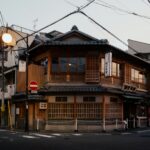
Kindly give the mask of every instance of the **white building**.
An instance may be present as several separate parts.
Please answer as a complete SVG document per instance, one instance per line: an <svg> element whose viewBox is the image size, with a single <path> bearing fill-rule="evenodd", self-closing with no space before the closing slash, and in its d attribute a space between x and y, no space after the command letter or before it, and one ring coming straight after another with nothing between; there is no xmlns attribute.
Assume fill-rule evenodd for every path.
<svg viewBox="0 0 150 150"><path fill-rule="evenodd" d="M30 33L21 32L23 31L15 30L13 27L11 31L11 29L3 27L0 27L0 35L2 35L4 33L10 33L12 36L13 40L11 44L14 44L12 48L12 46L7 47L7 46L3 44L1 45L0 60L0 97L0 104L1 106L2 94L2 57L2 53L4 49L4 98L5 110L5 114L6 118L5 119L5 124L7 125L11 125L8 122L9 118L11 117L12 122L11 124L14 124L15 120L15 108L12 104L11 107L11 113L9 113L8 100L11 104L11 99L14 94L15 94L16 90L16 74L18 67L18 59L21 54L23 54L26 49L27 44L26 43L24 40L20 40L20 39L27 36ZM28 44L29 46L32 42L34 38L34 36L30 36L28 39ZM12 114L12 116L9 116L9 114ZM18 42L17 42L19 39L20 41Z"/></svg>

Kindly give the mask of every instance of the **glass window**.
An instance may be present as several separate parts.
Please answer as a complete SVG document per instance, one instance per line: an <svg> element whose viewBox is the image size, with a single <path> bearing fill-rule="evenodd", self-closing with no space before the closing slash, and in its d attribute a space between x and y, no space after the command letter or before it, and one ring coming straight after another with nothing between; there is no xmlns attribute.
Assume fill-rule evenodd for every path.
<svg viewBox="0 0 150 150"><path fill-rule="evenodd" d="M67 102L67 97L56 97L55 100L57 102Z"/></svg>
<svg viewBox="0 0 150 150"><path fill-rule="evenodd" d="M60 73L68 72L73 73L81 73L85 72L85 58L83 57L58 57L60 58L56 57L53 57L52 60L52 72L55 73L55 72Z"/></svg>
<svg viewBox="0 0 150 150"><path fill-rule="evenodd" d="M85 58L81 57L79 58L78 59L77 64L78 68L78 72L81 72L79 73L84 72L85 72L85 65L86 61L85 63Z"/></svg>
<svg viewBox="0 0 150 150"><path fill-rule="evenodd" d="M44 58L42 59L36 63L39 63L37 64L43 66L44 68L44 73L46 76L48 69L48 59L46 58Z"/></svg>
<svg viewBox="0 0 150 150"><path fill-rule="evenodd" d="M102 58L101 61L101 72L104 73L104 58Z"/></svg>
<svg viewBox="0 0 150 150"><path fill-rule="evenodd" d="M61 72L67 72L67 66L68 62L67 64L67 58L61 57L60 60L60 66Z"/></svg>
<svg viewBox="0 0 150 150"><path fill-rule="evenodd" d="M120 64L113 62L112 63L112 75L115 76L119 77L120 75Z"/></svg>
<svg viewBox="0 0 150 150"><path fill-rule="evenodd" d="M52 58L52 72L58 72L59 66L59 61L57 57L53 57L55 58Z"/></svg>
<svg viewBox="0 0 150 150"><path fill-rule="evenodd" d="M83 102L95 102L96 100L96 98L92 96L88 97L83 97Z"/></svg>
<svg viewBox="0 0 150 150"><path fill-rule="evenodd" d="M70 58L69 61L68 65L69 67L69 71L72 72L77 72L77 58Z"/></svg>
<svg viewBox="0 0 150 150"><path fill-rule="evenodd" d="M112 62L112 70L111 68L112 72L112 76L114 76L119 77L120 75L120 64L116 63L117 62ZM101 60L101 72L104 73L104 68L105 70L104 66L105 68L105 60L103 57Z"/></svg>
<svg viewBox="0 0 150 150"><path fill-rule="evenodd" d="M139 83L145 83L146 81L145 75L138 70L137 70L133 68L131 70L131 80Z"/></svg>

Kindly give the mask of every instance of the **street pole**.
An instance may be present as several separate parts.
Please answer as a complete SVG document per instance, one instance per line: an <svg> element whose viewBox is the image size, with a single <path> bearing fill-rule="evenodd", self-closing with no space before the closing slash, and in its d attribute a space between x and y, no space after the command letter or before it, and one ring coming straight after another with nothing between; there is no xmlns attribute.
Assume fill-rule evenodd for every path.
<svg viewBox="0 0 150 150"><path fill-rule="evenodd" d="M28 52L29 48L28 43L28 36L26 42L27 48L25 53L26 59L26 92L25 107L25 132L28 132L29 130L29 124L28 123L29 121L28 118L29 120L28 115L28 111L29 107L28 102L28 68L29 56Z"/></svg>
<svg viewBox="0 0 150 150"><path fill-rule="evenodd" d="M5 115L5 109L4 96L5 96L4 93L4 46L2 41L1 46L1 54L2 58L1 56L2 68L2 87L1 91L2 95L1 100L1 127L4 127L5 125L5 117L4 119Z"/></svg>

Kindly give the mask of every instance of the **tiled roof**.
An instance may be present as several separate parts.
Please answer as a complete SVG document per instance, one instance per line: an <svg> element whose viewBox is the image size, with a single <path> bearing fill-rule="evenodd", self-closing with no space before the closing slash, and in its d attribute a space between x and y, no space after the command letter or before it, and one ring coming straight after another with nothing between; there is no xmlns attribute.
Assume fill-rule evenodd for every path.
<svg viewBox="0 0 150 150"><path fill-rule="evenodd" d="M74 92L78 93L85 92L94 92L92 93L99 92L103 92L104 90L104 88L99 85L81 86L67 86L69 85L65 86L64 85L62 86L63 85L59 86L58 85L56 86L48 86L43 88L39 90L39 93L57 93L61 92L65 93L63 92L68 92L72 93Z"/></svg>

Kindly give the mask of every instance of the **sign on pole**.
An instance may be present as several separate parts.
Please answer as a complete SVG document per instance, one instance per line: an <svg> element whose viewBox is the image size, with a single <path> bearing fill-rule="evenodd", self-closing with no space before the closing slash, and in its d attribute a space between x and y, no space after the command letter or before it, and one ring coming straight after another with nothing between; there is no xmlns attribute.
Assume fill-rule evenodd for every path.
<svg viewBox="0 0 150 150"><path fill-rule="evenodd" d="M38 85L36 81L31 81L30 84L31 93L37 93L38 87Z"/></svg>

